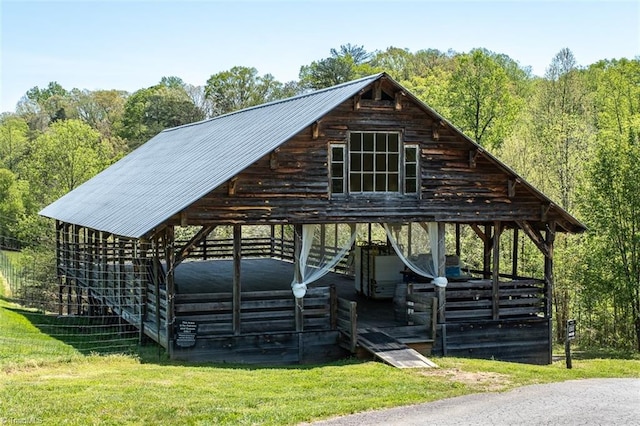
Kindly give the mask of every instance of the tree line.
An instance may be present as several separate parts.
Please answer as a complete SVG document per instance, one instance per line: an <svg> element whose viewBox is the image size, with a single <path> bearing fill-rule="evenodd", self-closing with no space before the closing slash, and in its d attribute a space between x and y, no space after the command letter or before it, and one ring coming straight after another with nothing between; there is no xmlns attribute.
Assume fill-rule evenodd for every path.
<svg viewBox="0 0 640 426"><path fill-rule="evenodd" d="M347 44L331 50L329 56L300 67L298 81L279 82L270 74L260 75L255 68L239 66L214 74L200 86L189 85L177 76L163 77L156 85L135 91L66 89L56 82L28 90L13 112L0 116L0 233L34 245L50 232L50 224L36 215L41 208L66 193L164 129L212 117L384 71L508 165L589 227L587 234L576 236L561 235L556 239L554 303L557 339L562 340L565 320L577 317L582 343L640 350L640 165L640 58L605 60L579 67L570 49L562 49L552 58L543 77L532 76L531 70L506 55L483 49L460 52L427 49L415 51L392 47L382 51L369 52L362 46Z"/></svg>

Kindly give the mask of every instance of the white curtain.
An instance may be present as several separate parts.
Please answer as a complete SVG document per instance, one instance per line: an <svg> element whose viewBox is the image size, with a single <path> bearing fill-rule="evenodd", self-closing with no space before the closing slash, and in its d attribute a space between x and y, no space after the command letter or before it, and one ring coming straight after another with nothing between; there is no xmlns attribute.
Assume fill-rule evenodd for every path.
<svg viewBox="0 0 640 426"><path fill-rule="evenodd" d="M303 298L306 292L307 285L321 278L333 269L340 260L348 253L356 238L355 226L351 227L347 224L339 224L329 225L321 224L315 225L302 225L302 239L301 251L297 265L298 271L292 282L292 289L296 298Z"/></svg>
<svg viewBox="0 0 640 426"><path fill-rule="evenodd" d="M390 241L396 253L410 270L423 277L432 278L435 285L444 287L447 283L446 277L439 276L438 271L445 270L445 264L439 264L440 260L444 263L444 259L438 259L439 247L444 248L444 234L439 239L438 224L434 222L425 223L421 222L419 223L384 223L383 226Z"/></svg>

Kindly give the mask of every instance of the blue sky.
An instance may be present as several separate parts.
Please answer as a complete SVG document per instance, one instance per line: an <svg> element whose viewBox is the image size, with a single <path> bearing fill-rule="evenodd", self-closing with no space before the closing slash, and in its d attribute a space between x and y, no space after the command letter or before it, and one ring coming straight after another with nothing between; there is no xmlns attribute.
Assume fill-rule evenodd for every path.
<svg viewBox="0 0 640 426"><path fill-rule="evenodd" d="M530 66L536 75L542 75L555 54L564 47L570 48L581 66L603 59L640 56L640 1L447 1L273 1L122 1L32 1L0 0L0 111L13 111L16 103L28 89L56 81L66 88L135 90L155 84L164 76L177 76L194 85L203 85L211 75L238 65L255 67L260 74L271 73L282 82L297 79L300 66L328 56L330 49L348 43L364 46L368 51L383 50L390 46L408 48L411 52L428 48L464 52L478 46L506 54L524 66Z"/></svg>

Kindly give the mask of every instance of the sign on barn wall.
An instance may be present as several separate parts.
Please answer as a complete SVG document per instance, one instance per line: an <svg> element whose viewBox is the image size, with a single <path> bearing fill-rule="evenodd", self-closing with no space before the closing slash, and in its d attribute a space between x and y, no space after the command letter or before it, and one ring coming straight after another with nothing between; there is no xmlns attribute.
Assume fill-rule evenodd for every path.
<svg viewBox="0 0 640 426"><path fill-rule="evenodd" d="M195 321L189 320L184 320L176 319L175 330L175 343L177 347L183 348L187 348L194 347L196 343L196 339L197 335L198 325Z"/></svg>

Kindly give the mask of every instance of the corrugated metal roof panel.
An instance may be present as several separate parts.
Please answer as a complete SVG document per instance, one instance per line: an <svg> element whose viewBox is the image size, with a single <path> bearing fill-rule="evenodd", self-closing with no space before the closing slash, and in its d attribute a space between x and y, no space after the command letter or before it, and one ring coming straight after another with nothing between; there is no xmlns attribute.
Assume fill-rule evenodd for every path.
<svg viewBox="0 0 640 426"><path fill-rule="evenodd" d="M139 238L231 178L326 114L383 75L379 74L311 93L258 106L200 122L165 130L107 169L42 210L41 215L67 222L124 236Z"/></svg>

